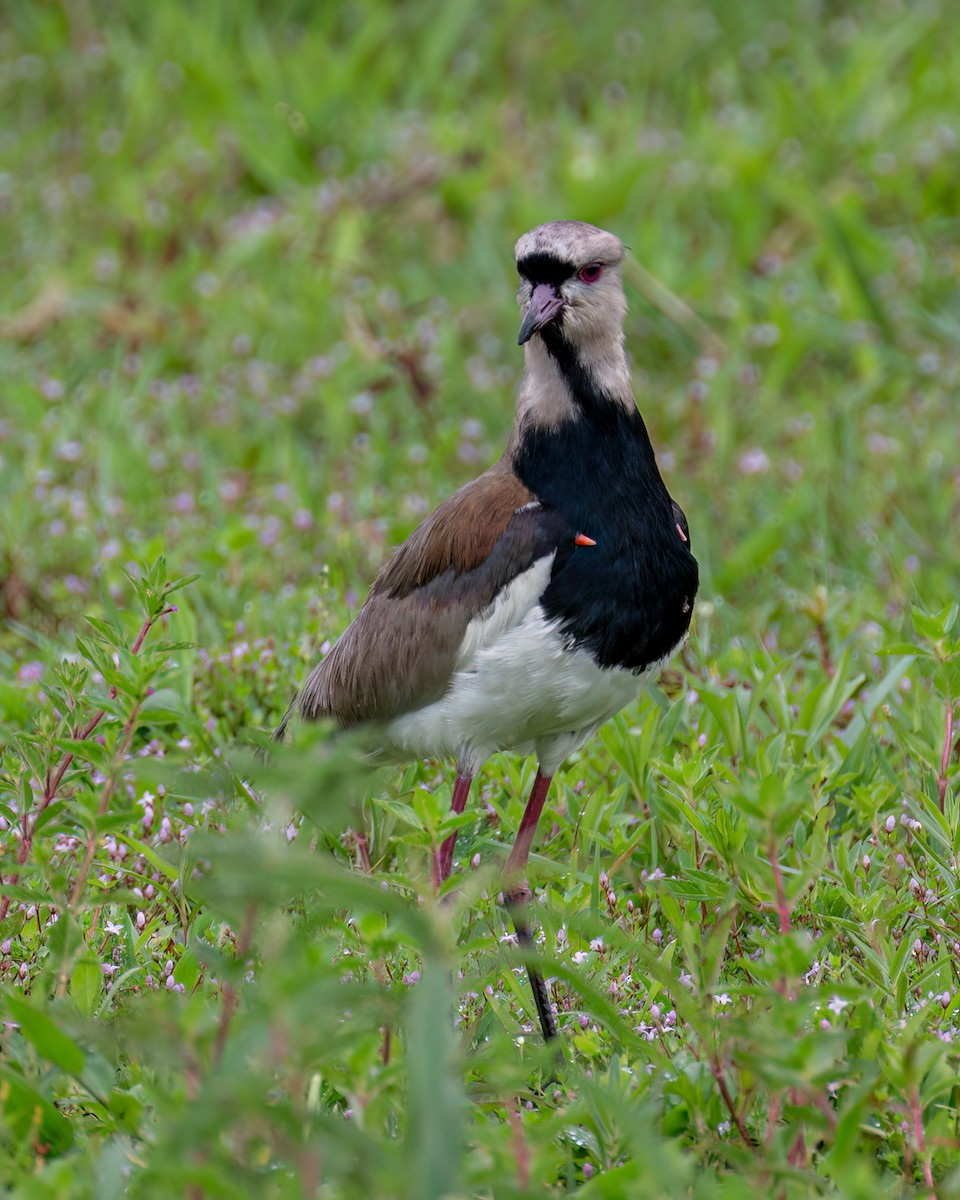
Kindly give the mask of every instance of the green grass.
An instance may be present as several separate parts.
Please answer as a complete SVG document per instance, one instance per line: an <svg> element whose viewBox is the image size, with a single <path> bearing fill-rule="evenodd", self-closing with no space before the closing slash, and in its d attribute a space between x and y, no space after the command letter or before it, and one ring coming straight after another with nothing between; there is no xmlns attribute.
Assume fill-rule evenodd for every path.
<svg viewBox="0 0 960 1200"><path fill-rule="evenodd" d="M922 3L649 5L627 13L582 3L430 4L78 3L9 5L0 35L0 902L0 1179L15 1197L520 1197L959 1196L960 819L953 719L960 681L957 386L960 373L956 192L960 58L950 6ZM519 369L511 242L531 225L562 216L610 227L630 245L628 338L638 396L670 487L688 514L703 580L691 641L663 679L573 758L556 781L533 862L544 965L559 1012L566 1066L543 1052L521 962L497 899L499 871L532 779L532 763L492 762L463 819L450 903L431 895L428 854L446 834L452 772L437 763L367 774L354 746L313 730L263 768L251 754L311 664L351 617L383 556L442 498L497 457L508 432Z"/></svg>

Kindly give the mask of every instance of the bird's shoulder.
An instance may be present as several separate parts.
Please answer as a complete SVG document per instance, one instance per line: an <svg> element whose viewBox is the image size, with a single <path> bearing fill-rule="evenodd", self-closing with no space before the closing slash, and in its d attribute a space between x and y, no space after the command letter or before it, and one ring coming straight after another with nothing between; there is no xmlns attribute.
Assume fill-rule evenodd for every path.
<svg viewBox="0 0 960 1200"><path fill-rule="evenodd" d="M565 520L555 509L542 505L532 491L520 480L506 459L499 460L493 467L455 492L422 522L381 568L369 595L402 599L443 579L459 593L458 578L472 575L474 584L481 584L480 576L488 576L493 587L501 586L531 562L558 547L565 531ZM478 596L488 593L489 587L479 587Z"/></svg>

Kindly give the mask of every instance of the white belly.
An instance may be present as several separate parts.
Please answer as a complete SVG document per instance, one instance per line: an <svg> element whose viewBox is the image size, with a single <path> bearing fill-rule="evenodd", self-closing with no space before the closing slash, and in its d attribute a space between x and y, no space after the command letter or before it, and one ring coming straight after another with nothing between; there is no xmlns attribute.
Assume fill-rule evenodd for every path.
<svg viewBox="0 0 960 1200"><path fill-rule="evenodd" d="M538 600L543 589L540 579L521 577L510 588L536 589L536 602L515 625L503 620L505 607L515 614L521 598L515 593L469 630L455 674L445 695L434 703L390 721L385 731L392 750L405 757L456 757L461 771L473 775L491 754L505 750L524 754L537 753L544 774L553 774L567 756L580 746L597 728L635 698L658 663L640 674L616 668L601 669L586 651L566 649L555 622L547 622ZM539 563L526 576L541 576ZM550 562L544 559L548 578Z"/></svg>

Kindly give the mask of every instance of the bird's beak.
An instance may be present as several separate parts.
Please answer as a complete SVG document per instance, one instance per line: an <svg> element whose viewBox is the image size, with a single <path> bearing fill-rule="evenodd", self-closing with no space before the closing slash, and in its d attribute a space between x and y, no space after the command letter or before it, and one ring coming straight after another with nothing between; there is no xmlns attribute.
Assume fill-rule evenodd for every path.
<svg viewBox="0 0 960 1200"><path fill-rule="evenodd" d="M552 284L540 283L535 286L523 316L518 338L518 344L523 345L539 330L557 317L565 303Z"/></svg>

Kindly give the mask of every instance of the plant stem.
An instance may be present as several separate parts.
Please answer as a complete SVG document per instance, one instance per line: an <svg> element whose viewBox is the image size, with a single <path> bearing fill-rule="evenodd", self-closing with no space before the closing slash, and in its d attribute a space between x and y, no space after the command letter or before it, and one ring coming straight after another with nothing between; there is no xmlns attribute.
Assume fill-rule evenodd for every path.
<svg viewBox="0 0 960 1200"><path fill-rule="evenodd" d="M75 758L74 752L67 752L53 772L48 770L42 797L32 813L24 813L22 819L22 838L17 857L18 866L24 866L32 849L34 831L40 817L56 797L64 777ZM146 617L131 648L131 654L137 656L150 629L157 620L176 610L171 605L155 615ZM105 709L99 709L82 729L74 731L74 740L85 741L92 735L105 715ZM0 900L0 922L7 917L11 900L10 895L4 895ZM20 872L14 872L6 882L10 886L16 885L20 877ZM105 798L108 802L112 781L104 789ZM90 865L85 861L85 868L80 873L84 881ZM76 887L70 900L70 907L74 906L77 896ZM116 688L112 686L109 692L110 699L116 699ZM104 815L104 796L102 796L100 816Z"/></svg>
<svg viewBox="0 0 960 1200"><path fill-rule="evenodd" d="M511 1136L512 1148L517 1171L517 1183L520 1191L526 1191L529 1185L530 1167L530 1153L524 1138L523 1127L515 1101L508 1109L511 1128Z"/></svg>
<svg viewBox="0 0 960 1200"><path fill-rule="evenodd" d="M953 745L953 699L948 695L945 707L945 713L944 736L939 773L937 783L938 798L940 810L944 812L947 783L947 776Z"/></svg>
<svg viewBox="0 0 960 1200"><path fill-rule="evenodd" d="M927 1152L924 1128L922 1118L922 1110L918 1090L912 1087L909 1094L909 1101L913 1122L918 1154L921 1160L921 1167L926 1185L930 1190L929 1200L936 1200L936 1195L931 1165Z"/></svg>
<svg viewBox="0 0 960 1200"><path fill-rule="evenodd" d="M217 1030L213 1052L213 1066L220 1066L231 1022L237 1006L237 993L230 983L223 982L222 986L224 999L224 1004ZM237 941L237 953L242 965L243 960L248 952L252 940L254 923L256 914L256 906L251 903L247 909L243 928Z"/></svg>
<svg viewBox="0 0 960 1200"><path fill-rule="evenodd" d="M770 859L774 878L778 913L780 920L780 932L784 934L790 931L790 911L786 899L782 872L779 864L777 852L777 845L774 833L770 834Z"/></svg>
<svg viewBox="0 0 960 1200"><path fill-rule="evenodd" d="M96 814L98 820L106 815L118 773L122 770L122 765L131 744L140 706L139 702L134 708L124 725L122 739L114 758L113 769L104 785ZM73 887L67 909L73 911L77 907L87 880L96 850L97 838L97 822L95 821L87 839L84 858Z"/></svg>
<svg viewBox="0 0 960 1200"><path fill-rule="evenodd" d="M742 1116L737 1110L731 1095L718 1057L714 1054L707 1054L709 1067L724 1103L744 1143L756 1154L756 1147L745 1126Z"/></svg>

